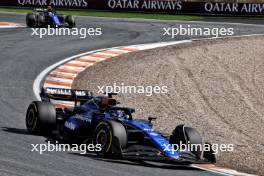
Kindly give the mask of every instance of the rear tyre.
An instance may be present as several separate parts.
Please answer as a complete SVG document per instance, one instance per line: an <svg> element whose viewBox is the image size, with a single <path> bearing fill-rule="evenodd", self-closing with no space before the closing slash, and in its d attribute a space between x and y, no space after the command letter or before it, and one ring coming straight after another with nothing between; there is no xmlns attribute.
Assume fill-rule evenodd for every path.
<svg viewBox="0 0 264 176"><path fill-rule="evenodd" d="M32 28L36 27L37 23L37 19L35 14L31 13L28 13L26 17L26 22L27 26Z"/></svg>
<svg viewBox="0 0 264 176"><path fill-rule="evenodd" d="M46 25L45 16L41 14L40 14L37 16L38 26L43 27L47 26Z"/></svg>
<svg viewBox="0 0 264 176"><path fill-rule="evenodd" d="M65 21L69 26L70 28L74 28L76 26L75 22L75 18L74 20L73 16L69 15L67 16L66 17Z"/></svg>
<svg viewBox="0 0 264 176"><path fill-rule="evenodd" d="M27 130L31 133L35 134L40 133L44 133L51 132L56 126L56 111L54 107L51 103L48 102L34 101L29 106L27 110L26 117L26 124Z"/></svg>
<svg viewBox="0 0 264 176"><path fill-rule="evenodd" d="M114 156L118 156L118 157L122 155L122 148L126 148L125 147L127 143L127 133L125 128L124 125L119 122L113 121L114 120L110 120L108 121L104 121L99 123L94 131L93 140L94 145L100 144L101 146L101 151L97 153L102 156L107 157Z"/></svg>

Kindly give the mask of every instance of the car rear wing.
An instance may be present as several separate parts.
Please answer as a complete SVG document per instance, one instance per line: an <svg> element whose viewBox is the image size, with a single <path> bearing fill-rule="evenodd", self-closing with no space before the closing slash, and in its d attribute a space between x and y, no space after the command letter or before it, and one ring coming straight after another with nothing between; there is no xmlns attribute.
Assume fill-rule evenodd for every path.
<svg viewBox="0 0 264 176"><path fill-rule="evenodd" d="M38 12L45 12L46 11L45 8L34 8L33 11Z"/></svg>
<svg viewBox="0 0 264 176"><path fill-rule="evenodd" d="M75 106L79 101L82 105L82 103L93 98L93 93L87 90L66 89L62 88L52 88L46 87L48 88L43 88L40 94L41 100L50 102L51 98L53 100L70 101L74 101L75 102Z"/></svg>

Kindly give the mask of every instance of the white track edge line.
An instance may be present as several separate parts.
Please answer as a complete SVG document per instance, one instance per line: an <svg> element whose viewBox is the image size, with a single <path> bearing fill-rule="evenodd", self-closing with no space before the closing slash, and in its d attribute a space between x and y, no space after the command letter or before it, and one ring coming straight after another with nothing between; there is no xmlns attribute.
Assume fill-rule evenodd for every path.
<svg viewBox="0 0 264 176"><path fill-rule="evenodd" d="M195 168L206 171L213 173L214 173L226 176L235 176L232 174L226 173L215 170L212 170L200 167L196 166L192 166L192 165L189 167L194 168Z"/></svg>

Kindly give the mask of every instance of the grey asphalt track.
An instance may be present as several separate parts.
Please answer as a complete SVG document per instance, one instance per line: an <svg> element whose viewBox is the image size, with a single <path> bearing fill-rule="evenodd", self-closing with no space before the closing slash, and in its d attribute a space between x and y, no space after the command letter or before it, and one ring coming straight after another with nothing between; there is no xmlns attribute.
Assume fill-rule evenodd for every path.
<svg viewBox="0 0 264 176"><path fill-rule="evenodd" d="M185 176L214 175L209 172L178 166L151 165L126 161L110 161L101 159L90 155L86 156L65 152L47 152L41 155L36 152L31 152L32 148L30 144L37 144L46 143L47 137L29 135L25 129L25 112L28 105L31 101L35 99L32 89L33 81L41 71L52 64L65 58L79 53L102 48L124 45L166 41L171 40L162 36L162 28L172 26L179 24L186 24L183 22L173 21L169 22L150 20L129 20L79 17L77 20L78 27L101 27L103 31L103 35L98 37L90 37L86 39L80 39L77 37L47 37L40 39L35 36L31 36L31 29L26 28L4 29L0 29L0 113L0 175L55 175L65 175L74 176L78 175L101 176L130 176L134 175L141 176L156 175L160 176L179 175ZM195 24L191 23L195 26L212 27L234 27L236 35L258 33L264 33L264 27L257 25L240 25L200 23ZM0 13L0 21L4 21L24 23L25 15L8 14ZM177 41L193 37L178 37Z"/></svg>

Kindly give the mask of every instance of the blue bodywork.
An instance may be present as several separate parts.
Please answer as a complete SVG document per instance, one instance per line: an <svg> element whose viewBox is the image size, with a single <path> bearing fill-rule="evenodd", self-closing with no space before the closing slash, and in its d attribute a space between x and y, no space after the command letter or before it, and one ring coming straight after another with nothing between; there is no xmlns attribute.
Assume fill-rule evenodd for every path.
<svg viewBox="0 0 264 176"><path fill-rule="evenodd" d="M177 126L172 134L169 138L155 130L151 121L156 118L150 117L147 120L133 119L131 114L135 112L135 109L118 106L119 102L112 98L112 93L107 96L93 96L92 92L85 90L79 90L55 88L44 88L40 94L42 101L51 102L50 100L72 101L76 104L71 108L56 108L57 129L62 138L71 140L71 141L75 140L83 142L85 140L96 142L97 138L95 136L97 133L97 128L100 128L100 124L108 124L107 128L112 128L113 135L114 139L112 144L113 148L113 154L120 154L131 159L140 158L147 160L172 161L184 163L201 163L215 162L215 156L208 152L205 160L200 158L200 150L196 153L191 151L178 149L181 141L187 140L185 134L187 129L197 136L200 134L192 128L188 127L185 128L181 125ZM202 144L201 138L196 137L194 143L195 144Z"/></svg>
<svg viewBox="0 0 264 176"><path fill-rule="evenodd" d="M53 13L50 13L48 14L51 19L53 20L54 24L58 26L61 25L62 25L58 17L58 16Z"/></svg>
<svg viewBox="0 0 264 176"><path fill-rule="evenodd" d="M146 136L150 137L155 146L167 156L171 157L175 159L176 159L180 156L178 154L173 148L170 144L168 140L161 135L161 134L156 131L146 122L139 120L126 120L126 124L127 123L133 126L139 130L143 131ZM170 149L166 149L167 146Z"/></svg>
<svg viewBox="0 0 264 176"><path fill-rule="evenodd" d="M197 131L193 128L182 125L178 125L170 136L169 138L153 129L153 124L151 123L155 118L149 116L148 120L133 119L131 114L135 112L135 109L123 107L118 106L119 102L112 98L113 93L110 93L106 96L93 96L93 93L86 90L81 90L54 88L42 88L40 95L42 102L53 102L50 100L65 101L70 101L74 102L74 106L72 108L58 107L55 106L56 116L56 129L61 139L73 141L99 143L105 140L102 144L106 145L106 141L108 147L101 154L121 155L123 158L149 160L169 162L173 161L177 163L214 163L216 160L212 150L208 151L199 150L194 152L186 149L178 148L182 144L186 145L188 139L188 144L204 145L202 139ZM106 139L108 134L108 141L102 137L98 138L98 133L105 134Z"/></svg>
<svg viewBox="0 0 264 176"><path fill-rule="evenodd" d="M125 113L121 111L116 110L109 112L104 112L103 116L98 117L96 116L92 116L93 112L98 111L98 109L94 103L93 101L88 101L88 102L78 107L82 112L74 115L70 117L65 121L64 126L65 130L69 131L70 132L77 132L85 128L85 130L89 129L89 124L90 126L91 121L95 121L98 119L103 119L105 120L110 119L114 119L120 121L125 124L131 126L136 129L142 132L143 132L146 137L150 138L156 149L157 149L163 153L164 155L174 159L178 159L179 157L179 153L174 150L172 146L166 138L152 128L152 124L147 121L143 120L135 119L129 119Z"/></svg>

